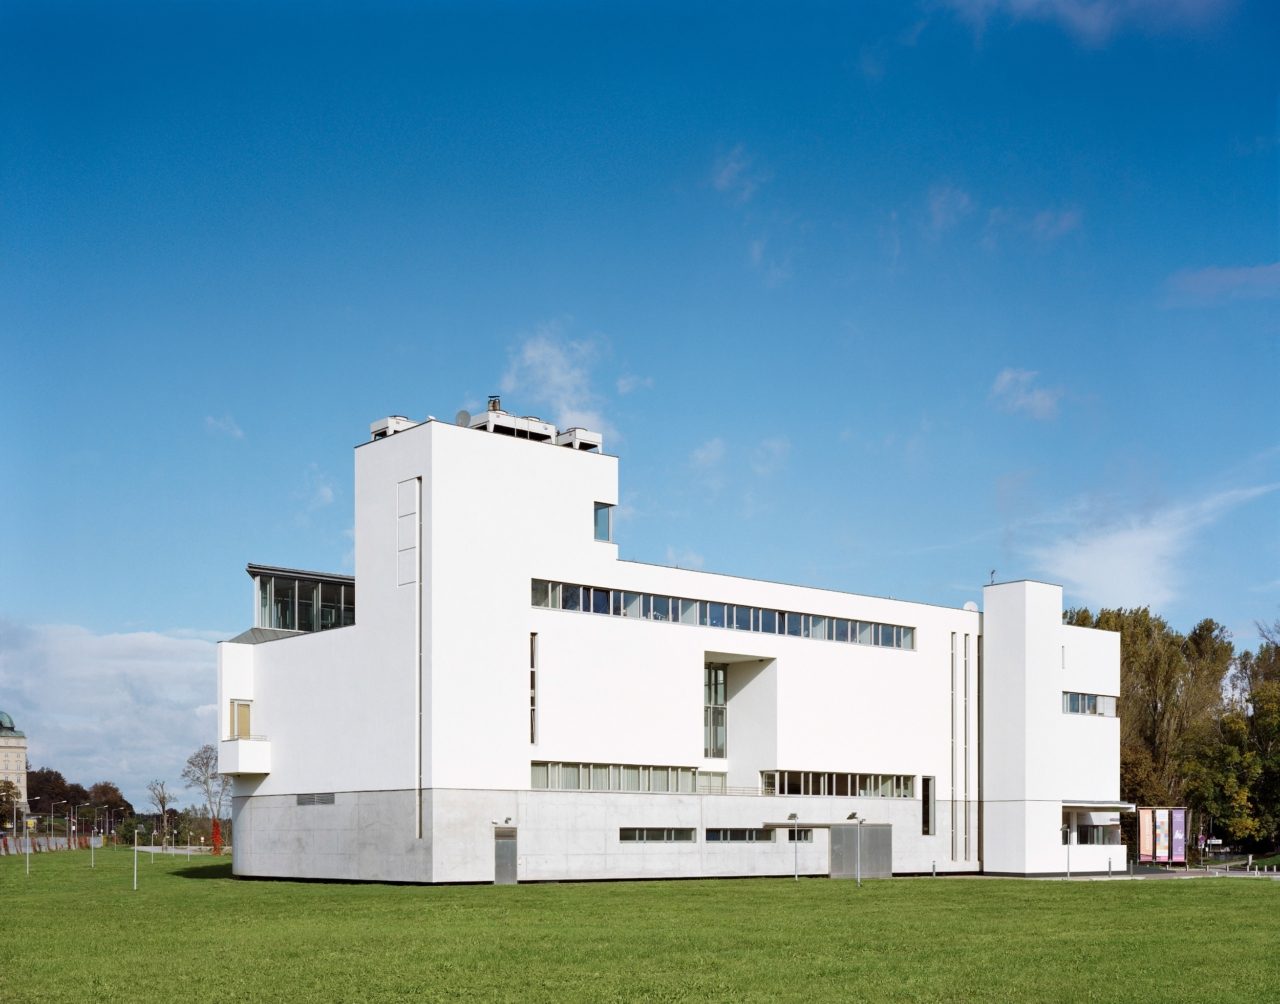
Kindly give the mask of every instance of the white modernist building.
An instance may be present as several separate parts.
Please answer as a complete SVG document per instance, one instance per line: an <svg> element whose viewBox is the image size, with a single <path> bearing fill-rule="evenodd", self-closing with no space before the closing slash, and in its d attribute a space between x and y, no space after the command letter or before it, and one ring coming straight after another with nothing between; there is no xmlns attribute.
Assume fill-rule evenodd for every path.
<svg viewBox="0 0 1280 1004"><path fill-rule="evenodd" d="M1119 635L1063 625L1061 587L1026 580L986 586L979 612L619 560L612 532L619 468L596 434L506 414L495 400L487 412L452 423L384 418L355 452L355 576L253 565L255 626L219 648L220 770L234 776L234 870L237 875L424 882L462 882L806 874L964 873L1047 874L1123 868L1119 798Z"/></svg>

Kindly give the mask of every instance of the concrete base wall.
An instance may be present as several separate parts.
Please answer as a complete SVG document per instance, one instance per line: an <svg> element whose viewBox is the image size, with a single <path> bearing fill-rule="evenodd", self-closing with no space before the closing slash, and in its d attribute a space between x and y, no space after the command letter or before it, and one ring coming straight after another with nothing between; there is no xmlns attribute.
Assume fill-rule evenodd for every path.
<svg viewBox="0 0 1280 1004"><path fill-rule="evenodd" d="M408 882L492 882L495 874L494 826L513 827L517 830L517 874L520 881L761 876L826 875L829 870L829 825L845 825L851 811L871 823L892 826L892 868L898 873L978 871L976 844L971 859L952 859L948 804L939 803L936 835L921 835L920 802L911 800L807 797L445 789L423 791L423 837L415 834L415 794L411 791L336 792L333 805L298 805L296 795L247 796L234 798L233 872L238 876ZM693 842L622 842L618 831L629 827L694 829ZM750 842L706 841L707 829L754 829L778 827L773 841ZM813 841L793 843L787 838L788 815L795 812L799 827L813 830Z"/></svg>
<svg viewBox="0 0 1280 1004"><path fill-rule="evenodd" d="M336 792L333 805L298 805L296 795L253 796L233 798L233 874L248 877L306 878L346 880L432 882L432 846L429 801L424 797L423 838L416 838L416 796L414 791L388 791L384 792Z"/></svg>

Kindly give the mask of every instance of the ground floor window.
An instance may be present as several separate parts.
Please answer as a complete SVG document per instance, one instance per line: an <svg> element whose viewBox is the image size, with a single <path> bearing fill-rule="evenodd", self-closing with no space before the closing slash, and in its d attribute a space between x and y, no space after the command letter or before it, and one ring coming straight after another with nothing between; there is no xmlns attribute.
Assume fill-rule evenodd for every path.
<svg viewBox="0 0 1280 1004"><path fill-rule="evenodd" d="M619 832L619 841L624 842L695 842L695 830L691 828L621 828Z"/></svg>
<svg viewBox="0 0 1280 1004"><path fill-rule="evenodd" d="M734 829L706 829L705 838L708 842L774 842L774 831L770 829Z"/></svg>
<svg viewBox="0 0 1280 1004"><path fill-rule="evenodd" d="M809 843L813 841L813 830L810 828L792 828L787 831L789 842L800 842Z"/></svg>

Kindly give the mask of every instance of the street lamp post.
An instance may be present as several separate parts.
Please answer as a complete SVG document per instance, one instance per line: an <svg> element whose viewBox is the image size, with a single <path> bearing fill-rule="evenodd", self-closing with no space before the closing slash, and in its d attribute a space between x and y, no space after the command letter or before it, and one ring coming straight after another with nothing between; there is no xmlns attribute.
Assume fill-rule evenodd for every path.
<svg viewBox="0 0 1280 1004"><path fill-rule="evenodd" d="M75 816L76 824L75 828L78 834L78 821L79 823L78 810L80 808L87 807L91 807L91 803L84 803L76 807L76 811Z"/></svg>
<svg viewBox="0 0 1280 1004"><path fill-rule="evenodd" d="M860 889L861 885L861 852L862 834L861 829L866 820L858 816L857 811L849 813L847 820L856 821L858 825L857 836L856 861L855 876L856 874L856 887Z"/></svg>
<svg viewBox="0 0 1280 1004"><path fill-rule="evenodd" d="M49 828L50 850L52 850L52 831L54 815L53 809L62 804L66 804L66 800L60 800L52 803L50 811Z"/></svg>
<svg viewBox="0 0 1280 1004"><path fill-rule="evenodd" d="M798 814L793 812L789 814L787 818L792 824L792 834L794 867L794 877L796 882L798 882Z"/></svg>

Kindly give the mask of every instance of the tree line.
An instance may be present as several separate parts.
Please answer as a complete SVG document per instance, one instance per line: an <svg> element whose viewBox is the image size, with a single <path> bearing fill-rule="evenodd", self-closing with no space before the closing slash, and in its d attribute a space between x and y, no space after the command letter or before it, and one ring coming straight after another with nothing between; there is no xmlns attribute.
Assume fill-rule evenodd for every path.
<svg viewBox="0 0 1280 1004"><path fill-rule="evenodd" d="M1189 806L1195 813L1187 844L1197 844L1200 830L1246 850L1268 850L1280 845L1280 620L1268 626L1259 625L1261 641L1256 651L1236 651L1229 632L1212 619L1204 619L1183 635L1146 608L1068 611L1063 616L1067 624L1121 632L1121 685L1118 706L1121 734L1121 799L1142 805Z"/></svg>
<svg viewBox="0 0 1280 1004"><path fill-rule="evenodd" d="M224 830L228 821L224 817L230 790L230 778L217 772L217 749L206 743L189 756L180 775L184 787L196 795L197 803L180 810L176 807L181 797L165 780L155 779L147 785L148 802L156 817L155 828L162 839L178 832L211 838L216 820ZM94 811L80 818L96 827L101 813L111 812L112 827L118 837L130 841L139 825L139 814L113 781L101 781L88 787L67 780L61 772L49 767L33 769L27 764L27 801L33 815L47 816L55 805L64 806L57 816L88 807Z"/></svg>

